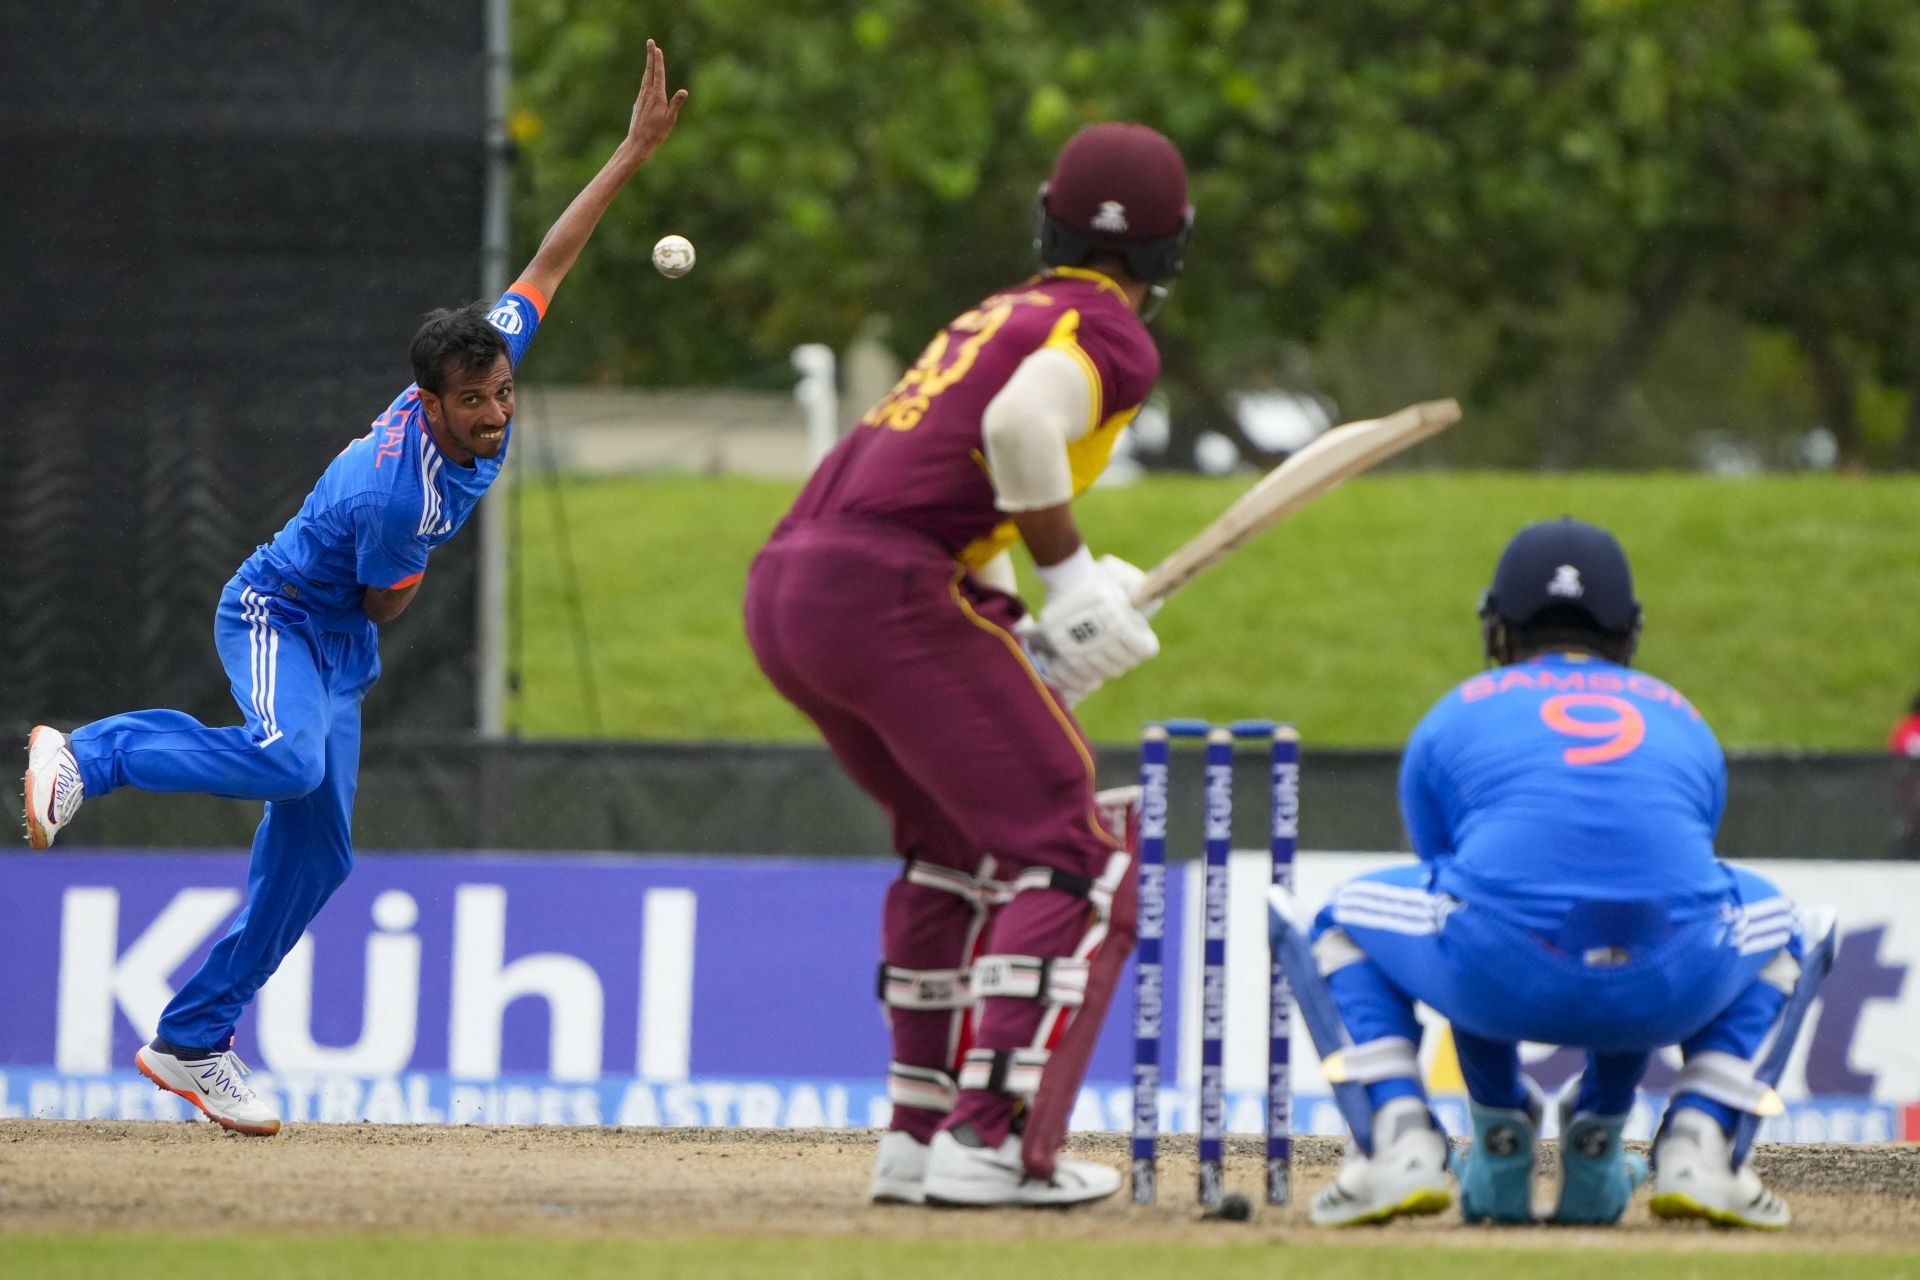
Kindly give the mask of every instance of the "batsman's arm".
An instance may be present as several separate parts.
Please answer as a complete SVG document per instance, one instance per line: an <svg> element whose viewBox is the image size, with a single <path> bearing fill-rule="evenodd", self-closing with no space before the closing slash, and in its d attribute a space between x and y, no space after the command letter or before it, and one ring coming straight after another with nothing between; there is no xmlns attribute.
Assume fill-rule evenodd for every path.
<svg viewBox="0 0 1920 1280"><path fill-rule="evenodd" d="M1083 543L1070 509L1074 486L1066 448L1089 429L1095 393L1082 366L1064 351L1046 347L1029 354L983 412L982 437L998 508L1013 520L1036 565L1043 569L1062 563L1080 549Z"/></svg>
<svg viewBox="0 0 1920 1280"><path fill-rule="evenodd" d="M1068 503L1030 511L1013 513L1012 518L1037 567L1044 570L1062 564L1083 547L1083 540Z"/></svg>
<svg viewBox="0 0 1920 1280"><path fill-rule="evenodd" d="M629 132L606 163L555 222L519 279L536 288L549 303L616 195L672 131L688 92L684 88L668 97L663 51L649 38L645 73L630 119Z"/></svg>

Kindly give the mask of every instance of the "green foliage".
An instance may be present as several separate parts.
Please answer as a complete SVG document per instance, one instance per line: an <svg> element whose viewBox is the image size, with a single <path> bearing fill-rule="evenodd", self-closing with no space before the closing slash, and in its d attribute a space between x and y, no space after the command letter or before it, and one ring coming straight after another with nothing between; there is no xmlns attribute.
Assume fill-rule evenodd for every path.
<svg viewBox="0 0 1920 1280"><path fill-rule="evenodd" d="M842 342L873 311L895 315L913 345L948 317L954 291L982 294L1024 268L1026 211L1049 150L1078 120L1057 121L1043 140L1029 140L1023 123L1036 84L1038 19L1018 3L960 7L878 2L852 12L835 5L766 6L714 0L683 7L661 28L655 14L618 3L523 3L515 11L521 63L515 98L544 125L528 145L521 227L536 233L604 158L608 130L624 123L637 62L599 57L571 34L579 27L608 29L622 48L639 49L650 33L667 49L671 79L692 90L682 127L608 219L611 245L595 244L595 267L558 316L567 332L547 373L692 381L749 376L785 377L786 351L799 341ZM670 229L689 235L704 253L698 274L682 285L662 282L644 266L653 239ZM986 225L1004 230L993 243L975 233Z"/></svg>
<svg viewBox="0 0 1920 1280"><path fill-rule="evenodd" d="M540 377L783 383L792 344L846 341L869 315L887 317L902 355L965 304L1026 272L1032 196L1058 146L1082 123L1139 118L1165 129L1189 156L1199 224L1188 274L1165 321L1175 408L1218 402L1223 387L1304 383L1358 409L1376 406L1389 383L1401 394L1464 393L1522 461L1681 461L1605 434L1606 421L1689 298L1741 323L1779 329L1807 348L1821 414L1851 458L1886 457L1915 427L1899 410L1920 398L1920 241L1908 227L1920 190L1920 7L1903 0L1534 0L1501 6L1305 0L1007 0L971 5L872 0L854 6L694 0L663 13L610 0L516 0L517 97L525 141L518 223L526 247L605 156L626 116L646 35L663 41L673 81L692 90L682 128L614 213L536 356ZM645 267L651 241L669 229L690 235L703 252L698 274L670 285ZM1410 309L1419 331L1384 364L1353 357ZM1880 381L1905 398L1870 408L1862 431L1850 396Z"/></svg>
<svg viewBox="0 0 1920 1280"><path fill-rule="evenodd" d="M1164 323L1175 409L1219 403L1223 388L1283 384L1325 391L1358 412L1415 395L1468 393L1486 427L1484 461L1686 463L1644 400L1626 401L1627 428L1607 433L1613 406L1640 378L1689 299L1713 329L1755 323L1805 348L1795 390L1855 460L1920 454L1920 241L1907 227L1920 190L1920 8L1901 0L1713 0L1433 6L1381 0L1329 6L1316 0L932 4L919 0L770 6L738 0L692 0L665 15L611 0L517 0L517 131L524 141L517 223L526 249L618 138L649 33L664 43L673 80L693 93L681 130L609 217L587 269L571 279L532 370L544 378L786 383L786 351L802 340L844 344L868 316L890 319L894 345L907 355L955 310L1026 271L1032 194L1060 143L1084 122L1141 118L1167 130L1189 155L1200 225L1188 274ZM669 229L691 235L703 254L695 277L669 284L646 268L650 243ZM1779 433L1781 424L1757 406L1726 425L1743 435Z"/></svg>
<svg viewBox="0 0 1920 1280"><path fill-rule="evenodd" d="M1313 744L1396 745L1437 697L1480 665L1474 605L1505 539L1528 520L1574 514L1615 528L1633 557L1648 618L1640 664L1686 691L1729 746L1875 750L1920 678L1900 613L1920 592L1920 544L1905 532L1920 501L1920 481L1831 477L1716 479L1665 474L1532 476L1422 473L1361 478L1250 545L1185 589L1156 619L1163 655L1089 699L1081 713L1097 740L1128 741L1142 720L1176 714L1293 718ZM739 610L749 561L791 499L791 484L679 477L567 482L564 495L606 734L658 738L810 739L813 730L764 682L745 644ZM592 731L564 596L570 570L558 552L546 479L519 488L523 606L515 643L524 676L509 720L529 735L577 737ZM1076 507L1091 545L1146 565L1157 561L1220 512L1248 481L1170 477L1089 493Z"/></svg>

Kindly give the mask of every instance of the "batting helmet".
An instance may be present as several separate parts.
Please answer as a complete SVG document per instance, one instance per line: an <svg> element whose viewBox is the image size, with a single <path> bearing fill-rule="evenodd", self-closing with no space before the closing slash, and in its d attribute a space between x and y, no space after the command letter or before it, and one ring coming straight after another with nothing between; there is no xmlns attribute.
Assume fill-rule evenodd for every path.
<svg viewBox="0 0 1920 1280"><path fill-rule="evenodd" d="M1117 253L1135 278L1147 283L1169 281L1179 274L1194 214L1188 199L1185 165L1176 147L1164 135L1144 125L1106 122L1083 129L1066 144L1039 195L1035 246L1040 262L1049 267L1081 265L1097 252Z"/></svg>

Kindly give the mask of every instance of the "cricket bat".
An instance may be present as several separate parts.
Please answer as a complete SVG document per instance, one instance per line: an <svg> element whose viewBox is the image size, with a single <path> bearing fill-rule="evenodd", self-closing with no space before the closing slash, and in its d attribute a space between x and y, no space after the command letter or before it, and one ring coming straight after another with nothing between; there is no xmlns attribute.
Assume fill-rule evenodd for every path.
<svg viewBox="0 0 1920 1280"><path fill-rule="evenodd" d="M1326 431L1282 462L1190 540L1150 571L1132 601L1140 609L1162 600L1257 535L1291 515L1351 477L1447 428L1462 416L1458 401L1446 399L1415 404L1385 417L1348 423Z"/></svg>

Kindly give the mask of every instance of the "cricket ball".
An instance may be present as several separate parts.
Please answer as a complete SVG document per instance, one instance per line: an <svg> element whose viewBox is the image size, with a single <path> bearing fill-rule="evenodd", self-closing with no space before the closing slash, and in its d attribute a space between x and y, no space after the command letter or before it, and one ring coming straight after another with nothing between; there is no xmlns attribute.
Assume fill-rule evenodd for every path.
<svg viewBox="0 0 1920 1280"><path fill-rule="evenodd" d="M661 238L654 246L652 252L652 263L661 274L669 278L678 278L690 272L695 264L696 258L694 247L688 239L680 235L671 234Z"/></svg>

